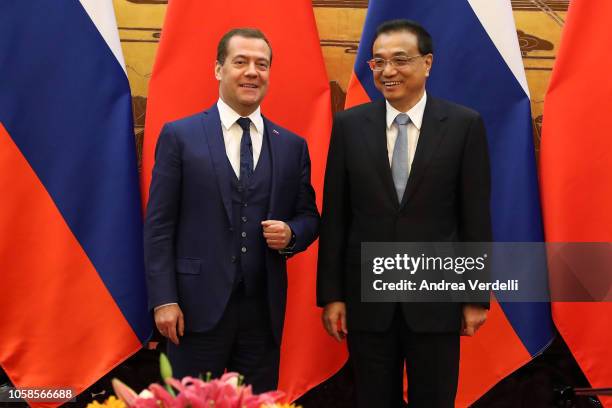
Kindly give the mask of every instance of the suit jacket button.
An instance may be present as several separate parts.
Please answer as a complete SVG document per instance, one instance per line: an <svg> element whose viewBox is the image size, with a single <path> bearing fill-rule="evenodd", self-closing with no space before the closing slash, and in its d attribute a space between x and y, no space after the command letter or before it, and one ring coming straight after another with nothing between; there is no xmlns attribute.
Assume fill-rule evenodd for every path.
<svg viewBox="0 0 612 408"><path fill-rule="evenodd" d="M247 217L246 216L242 216L241 219L245 224L247 221Z"/></svg>
<svg viewBox="0 0 612 408"><path fill-rule="evenodd" d="M242 253L246 253L247 252L247 248L243 246L241 249L241 251Z"/></svg>
<svg viewBox="0 0 612 408"><path fill-rule="evenodd" d="M234 263L236 262L236 256L232 256L231 258L231 262Z"/></svg>
<svg viewBox="0 0 612 408"><path fill-rule="evenodd" d="M244 239L247 235L246 232L242 232L241 235Z"/></svg>

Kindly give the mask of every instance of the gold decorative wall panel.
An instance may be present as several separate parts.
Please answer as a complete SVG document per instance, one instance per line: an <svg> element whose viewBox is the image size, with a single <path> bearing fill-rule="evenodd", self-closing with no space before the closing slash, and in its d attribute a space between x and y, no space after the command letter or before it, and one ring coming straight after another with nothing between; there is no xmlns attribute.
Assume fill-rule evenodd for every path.
<svg viewBox="0 0 612 408"><path fill-rule="evenodd" d="M544 96L554 61L570 0L513 0L512 2L518 37L531 95L536 142L539 141ZM147 89L168 0L114 0L121 40L134 100L134 111L137 136L141 137L146 103ZM321 46L329 78L333 83L334 105L336 109L340 107L352 70L367 10L368 0L313 0L313 7L318 28Z"/></svg>

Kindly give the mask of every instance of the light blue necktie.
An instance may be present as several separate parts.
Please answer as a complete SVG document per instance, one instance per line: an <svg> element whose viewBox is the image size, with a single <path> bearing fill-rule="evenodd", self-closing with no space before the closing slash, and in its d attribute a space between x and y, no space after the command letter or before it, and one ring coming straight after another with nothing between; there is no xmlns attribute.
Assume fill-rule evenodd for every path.
<svg viewBox="0 0 612 408"><path fill-rule="evenodd" d="M400 113L395 119L399 129L393 152L391 167L394 184L399 202L401 203L406 186L409 174L408 151L408 140L407 129L410 119L408 115L404 113Z"/></svg>

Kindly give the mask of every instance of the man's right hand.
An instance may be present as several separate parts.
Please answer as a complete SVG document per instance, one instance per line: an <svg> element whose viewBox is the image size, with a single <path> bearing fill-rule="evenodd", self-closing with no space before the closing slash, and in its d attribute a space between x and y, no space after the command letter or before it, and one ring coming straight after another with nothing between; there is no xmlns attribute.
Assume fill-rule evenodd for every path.
<svg viewBox="0 0 612 408"><path fill-rule="evenodd" d="M178 304L172 304L168 305L162 306L154 310L154 318L156 326L160 333L165 337L169 338L174 344L178 345L179 341L178 337L184 335L184 319L183 314Z"/></svg>
<svg viewBox="0 0 612 408"><path fill-rule="evenodd" d="M344 302L333 302L326 305L323 311L322 318L324 327L330 336L334 337L336 340L341 341L345 338L348 333L346 323L346 307Z"/></svg>

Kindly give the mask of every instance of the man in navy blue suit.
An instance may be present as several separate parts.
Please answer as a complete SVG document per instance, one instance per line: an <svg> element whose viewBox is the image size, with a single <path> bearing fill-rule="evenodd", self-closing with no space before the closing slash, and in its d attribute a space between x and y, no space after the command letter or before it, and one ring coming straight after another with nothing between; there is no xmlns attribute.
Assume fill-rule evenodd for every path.
<svg viewBox="0 0 612 408"><path fill-rule="evenodd" d="M218 377L225 369L240 372L257 393L277 388L279 359L287 289L286 258L307 248L317 237L319 220L314 191L310 182L310 160L306 142L298 136L280 127L261 115L260 104L267 91L273 50L263 33L255 29L234 29L224 35L218 45L215 75L219 83L219 100L207 111L165 124L158 141L145 223L145 258L150 308L154 311L155 323L161 334L169 339L167 351L177 377L209 372Z"/></svg>

